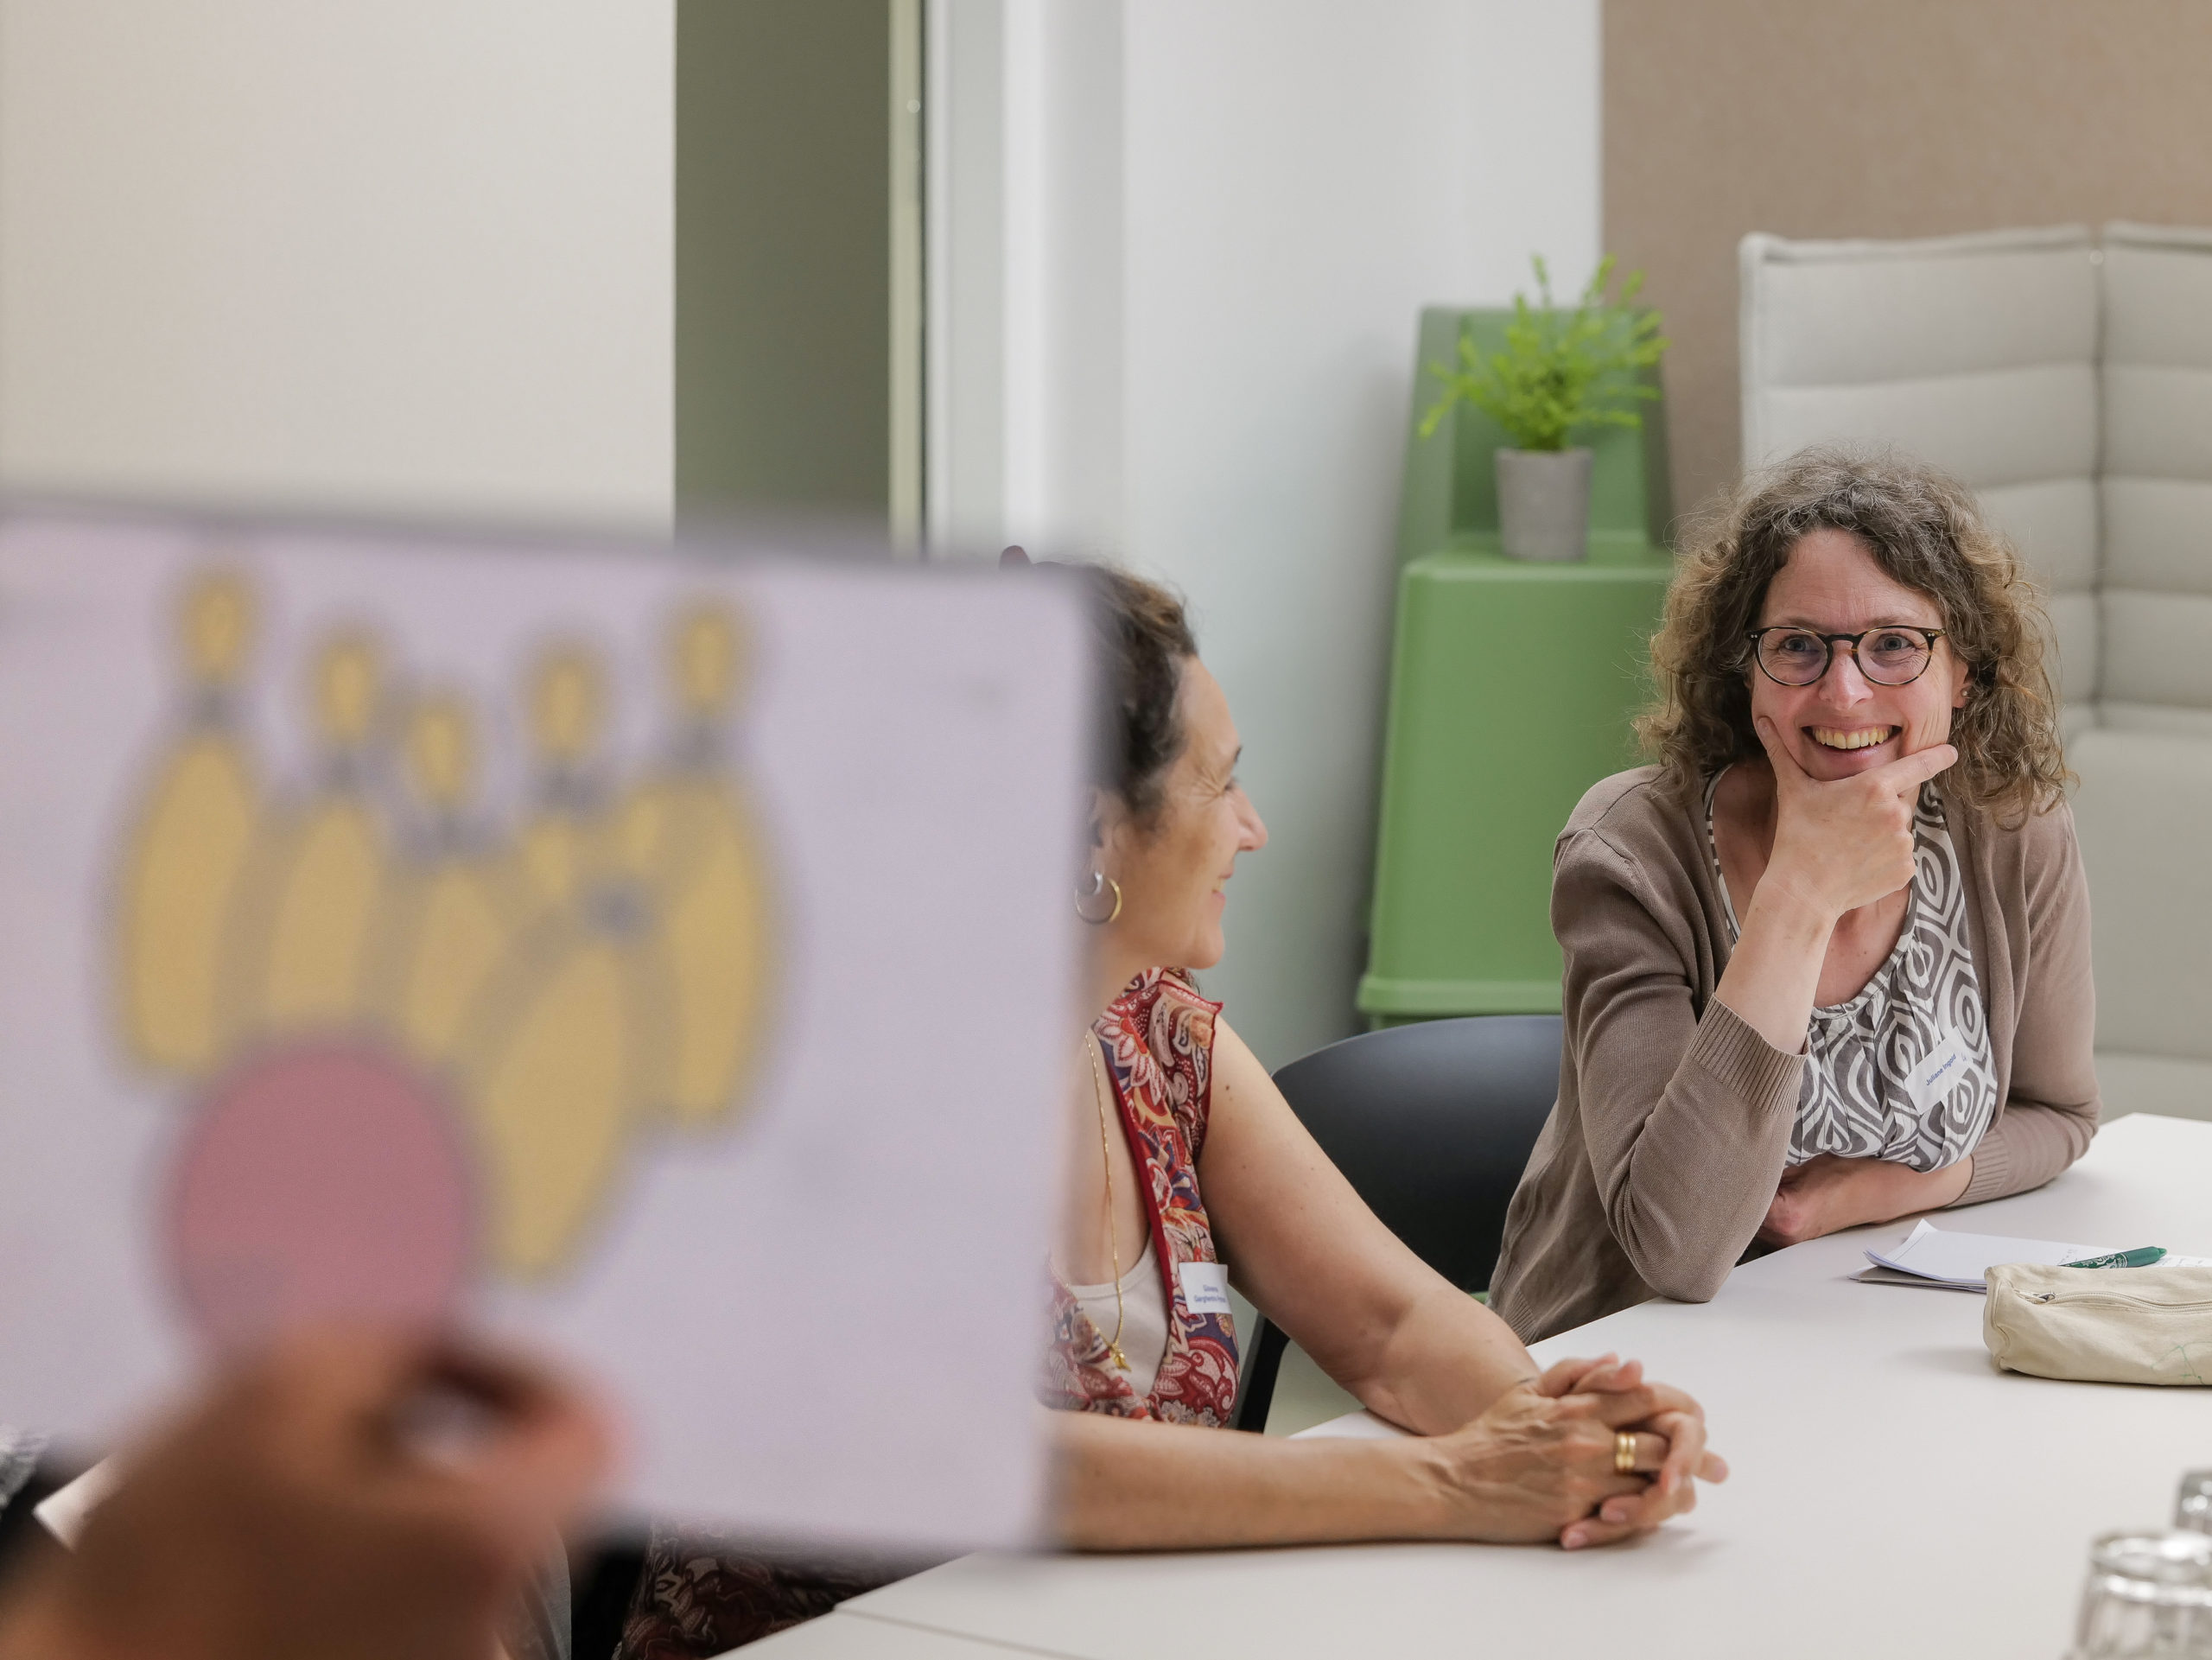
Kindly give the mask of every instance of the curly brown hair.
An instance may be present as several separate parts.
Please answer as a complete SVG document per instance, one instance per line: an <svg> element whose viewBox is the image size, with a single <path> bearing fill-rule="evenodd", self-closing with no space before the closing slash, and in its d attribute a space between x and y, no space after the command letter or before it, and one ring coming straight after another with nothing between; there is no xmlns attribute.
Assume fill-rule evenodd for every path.
<svg viewBox="0 0 2212 1660"><path fill-rule="evenodd" d="M1816 446L1751 476L1692 520L1666 600L1664 620L1649 644L1657 696L1635 722L1640 741L1685 798L1722 766L1764 754L1751 722L1748 631L1755 626L1770 585L1799 539L1822 528L1853 534L1891 578L1936 601L1948 640L1968 667L1966 704L1955 715L1950 738L1961 757L1941 782L1951 798L2012 825L2056 805L2073 779L2063 762L2053 687L2044 662L2049 626L2042 597L2008 540L1985 520L1969 489L1941 471L1895 455Z"/></svg>

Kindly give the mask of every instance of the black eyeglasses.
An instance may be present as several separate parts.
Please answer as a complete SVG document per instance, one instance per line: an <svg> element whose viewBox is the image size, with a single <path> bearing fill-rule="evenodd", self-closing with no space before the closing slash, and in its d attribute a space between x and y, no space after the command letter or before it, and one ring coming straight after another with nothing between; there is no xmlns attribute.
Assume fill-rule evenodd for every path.
<svg viewBox="0 0 2212 1660"><path fill-rule="evenodd" d="M1831 665L1835 646L1841 644L1851 650L1865 678L1872 684L1894 687L1910 684L1924 673L1931 661L1935 644L1947 631L1886 625L1854 634L1823 634L1799 627L1771 626L1750 631L1747 635L1760 668L1770 680L1785 686L1805 687L1821 681Z"/></svg>

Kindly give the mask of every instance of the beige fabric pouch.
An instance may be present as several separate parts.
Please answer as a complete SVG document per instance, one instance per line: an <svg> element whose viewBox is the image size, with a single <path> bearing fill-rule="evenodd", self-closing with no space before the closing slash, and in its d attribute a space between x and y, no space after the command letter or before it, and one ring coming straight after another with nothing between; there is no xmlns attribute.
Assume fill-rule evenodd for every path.
<svg viewBox="0 0 2212 1660"><path fill-rule="evenodd" d="M2212 1268L2156 1266L2137 1269L2077 1269L2010 1263L1988 1269L1984 1341L1999 1367L2056 1379L2160 1384L2212 1384Z"/></svg>

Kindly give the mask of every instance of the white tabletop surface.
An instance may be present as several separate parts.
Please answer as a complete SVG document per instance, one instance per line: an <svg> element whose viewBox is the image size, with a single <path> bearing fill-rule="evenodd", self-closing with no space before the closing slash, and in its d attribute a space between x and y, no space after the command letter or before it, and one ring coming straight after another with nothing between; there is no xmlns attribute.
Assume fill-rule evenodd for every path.
<svg viewBox="0 0 2212 1660"><path fill-rule="evenodd" d="M1983 1350L1979 1295L1853 1282L1867 1244L1902 1237L1910 1221L1819 1239L1737 1269L1710 1305L1644 1304L1536 1346L1540 1360L1616 1349L1698 1395L1734 1475L1689 1517L1630 1546L1569 1555L1549 1547L1395 1545L1113 1556L967 1557L876 1592L770 1643L768 1656L957 1657L1015 1651L1110 1660L1163 1644L1211 1655L1451 1654L1660 1657L2058 1657L2067 1645L2090 1536L2107 1528L2164 1522L2182 1470L2212 1466L2212 1396L2201 1390L2059 1383L1998 1372ZM1951 1228L2212 1255L2212 1124L2137 1115L2106 1126L2082 1161L2044 1189L1942 1218Z"/></svg>

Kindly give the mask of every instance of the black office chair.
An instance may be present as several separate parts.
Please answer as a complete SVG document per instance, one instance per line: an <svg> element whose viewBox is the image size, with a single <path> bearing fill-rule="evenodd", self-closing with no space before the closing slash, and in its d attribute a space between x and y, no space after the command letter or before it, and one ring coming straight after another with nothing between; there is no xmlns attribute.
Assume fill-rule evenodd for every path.
<svg viewBox="0 0 2212 1660"><path fill-rule="evenodd" d="M1557 1094L1563 1025L1557 1015L1491 1015L1425 1021L1352 1036L1284 1065L1274 1076L1293 1110L1368 1205L1421 1258L1454 1284L1472 1293L1487 1289L1500 1248L1506 1208ZM1263 1317L1247 1354L1236 1427L1263 1432L1287 1337Z"/></svg>

